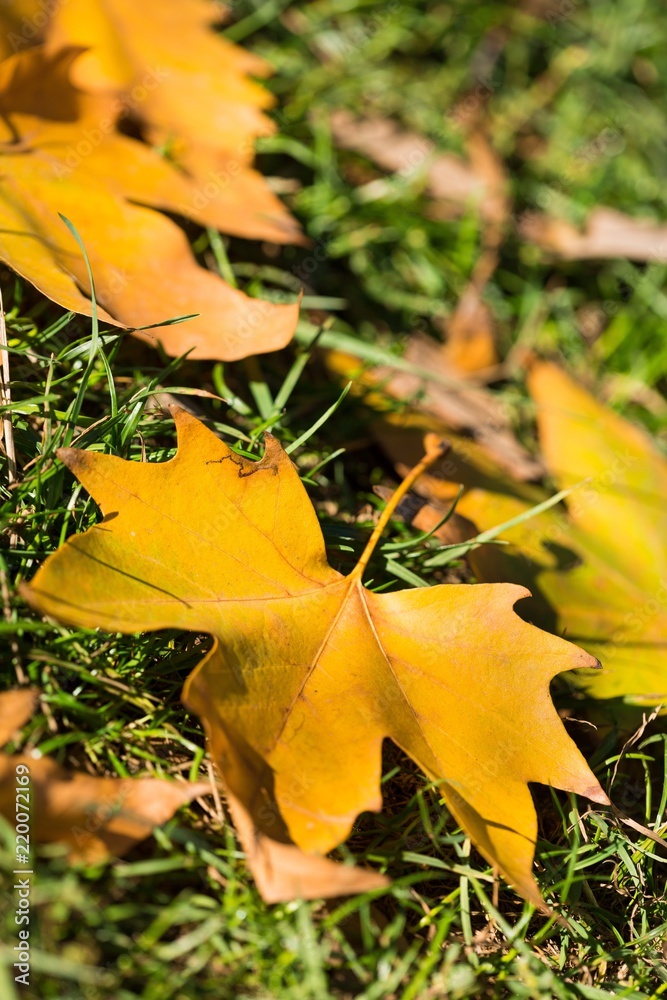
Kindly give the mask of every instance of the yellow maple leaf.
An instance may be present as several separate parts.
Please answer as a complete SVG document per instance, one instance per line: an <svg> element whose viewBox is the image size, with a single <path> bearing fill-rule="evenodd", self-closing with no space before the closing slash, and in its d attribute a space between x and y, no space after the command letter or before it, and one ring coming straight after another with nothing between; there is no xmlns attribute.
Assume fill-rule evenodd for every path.
<svg viewBox="0 0 667 1000"><path fill-rule="evenodd" d="M531 872L537 820L528 783L541 781L607 803L606 796L563 727L549 696L549 682L557 672L595 663L585 652L522 621L512 610L526 589L510 585L457 585L375 594L362 585L364 569L394 505L441 450L432 447L392 498L355 569L345 578L329 566L318 520L294 466L278 442L269 435L262 461L251 462L235 453L191 415L175 409L179 444L175 459L165 463L136 463L88 451L65 449L59 455L101 506L105 520L85 533L71 538L38 572L23 594L40 611L78 625L126 632L167 627L208 632L216 638L212 649L185 684L184 701L201 716L216 760L253 851L271 843L273 867L282 864L275 850L293 844L318 860L347 837L359 812L380 809L381 743L389 736L437 783L453 814L480 850L526 898L539 905L542 900ZM315 880L294 879L279 870L282 887L269 886L270 899L292 894L325 895Z"/></svg>

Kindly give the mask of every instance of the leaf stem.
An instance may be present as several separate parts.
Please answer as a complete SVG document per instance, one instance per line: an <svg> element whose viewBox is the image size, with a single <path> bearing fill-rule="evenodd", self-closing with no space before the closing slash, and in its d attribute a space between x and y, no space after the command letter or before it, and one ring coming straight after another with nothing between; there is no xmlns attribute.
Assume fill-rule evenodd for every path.
<svg viewBox="0 0 667 1000"><path fill-rule="evenodd" d="M407 475L390 498L379 519L358 562L350 574L350 578L361 578L386 526L398 505L405 495L420 476L441 457L446 453L450 446L447 442L440 439L434 434L427 434L424 439L425 455L421 460Z"/></svg>

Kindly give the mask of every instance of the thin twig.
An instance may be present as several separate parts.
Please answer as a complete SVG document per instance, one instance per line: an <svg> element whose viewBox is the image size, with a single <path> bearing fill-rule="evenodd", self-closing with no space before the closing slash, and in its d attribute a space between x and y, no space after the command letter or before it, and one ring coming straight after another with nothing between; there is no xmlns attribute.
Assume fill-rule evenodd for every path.
<svg viewBox="0 0 667 1000"><path fill-rule="evenodd" d="M11 487L17 480L17 467L11 413L10 370L4 306L1 289L0 292L0 356L2 377L0 383L0 404L7 408L3 416L3 441L8 463L8 480Z"/></svg>
<svg viewBox="0 0 667 1000"><path fill-rule="evenodd" d="M8 473L8 481L10 488L17 480L17 467L11 413L10 370L4 306L1 289L0 290L0 405L6 407L2 420L4 449L7 457ZM2 602L4 619L9 624L12 620L12 615L7 577L4 566L0 566L0 595ZM10 642L12 661L19 685L27 684L29 680L21 664L18 644L14 635ZM19 540L15 532L10 535L10 547L16 547Z"/></svg>
<svg viewBox="0 0 667 1000"><path fill-rule="evenodd" d="M224 812L217 782L213 766L211 762L207 760L207 770L215 804L216 814L221 828L225 826L225 821Z"/></svg>

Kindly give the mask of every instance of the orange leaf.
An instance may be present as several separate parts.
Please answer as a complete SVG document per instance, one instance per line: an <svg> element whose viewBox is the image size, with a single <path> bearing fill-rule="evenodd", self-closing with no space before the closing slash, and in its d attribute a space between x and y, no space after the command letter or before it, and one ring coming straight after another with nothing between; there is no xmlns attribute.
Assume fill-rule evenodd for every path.
<svg viewBox="0 0 667 1000"><path fill-rule="evenodd" d="M115 113L106 99L85 97L70 85L69 70L81 53L73 48L52 57L36 47L0 63L0 152L4 172L0 192L0 257L64 308L91 314L90 289L84 257L57 213L71 220L83 240L91 264L103 320L131 327L147 326L197 312L201 315L182 324L163 326L137 335L154 343L159 338L168 354L177 355L189 349L192 357L230 360L280 348L290 340L298 317L298 303L283 305L251 299L196 263L183 231L154 208L178 211L201 223L213 221L192 205L196 190L189 179L150 148L115 131Z"/></svg>
<svg viewBox="0 0 667 1000"><path fill-rule="evenodd" d="M260 58L237 47L210 29L219 16L220 7L209 0L145 0L139 5L128 0L71 0L49 6L50 22L42 8L18 48L43 39L52 57L73 46L83 52L72 71L74 85L82 91L112 100L116 114L136 122L145 138L156 148L168 149L170 158L185 170L194 183L191 195L192 208L203 211L210 224L236 236L280 242L301 242L299 227L259 173L251 169L256 137L273 133L275 125L262 111L273 103L272 95L248 75L266 75L270 68ZM16 21L21 7L36 6L31 0L9 0L7 16Z"/></svg>
<svg viewBox="0 0 667 1000"><path fill-rule="evenodd" d="M36 689L24 687L5 692L0 697L0 747L4 746L13 736L31 718L40 693Z"/></svg>
<svg viewBox="0 0 667 1000"><path fill-rule="evenodd" d="M236 182L236 167L242 173L253 158L253 139L274 132L275 126L262 112L274 102L271 94L248 75L265 76L271 69L262 59L238 47L210 29L220 17L220 6L207 0L145 0L140 6L130 0L70 0L56 8L46 36L49 52L68 46L81 46L88 50L74 69L74 83L90 93L127 95L129 113L145 125L151 142L159 147L168 144L175 158L186 165L202 183L235 164L227 182L232 188ZM238 218L270 208L284 228L264 238L287 238L296 229L284 207L272 195L257 174L256 194L263 195L264 204L238 204L232 191L228 203ZM242 224L240 235L248 235Z"/></svg>
<svg viewBox="0 0 667 1000"><path fill-rule="evenodd" d="M59 454L99 503L106 520L84 534L72 537L39 571L24 594L35 607L64 621L126 632L167 627L210 632L215 645L186 683L184 701L203 718L214 756L233 801L240 803L250 864L258 868L264 837L280 845L293 844L316 859L346 839L359 812L380 809L381 744L388 736L407 752L439 787L452 812L480 850L531 902L541 903L531 871L537 821L528 782L549 783L604 803L608 800L560 722L549 696L549 681L558 671L595 664L583 651L522 621L511 609L527 591L515 586L455 585L377 594L362 586L362 573L392 508L440 450L433 446L393 497L356 568L345 578L329 566L317 517L289 457L269 435L263 460L255 463L237 455L191 415L175 409L179 440L177 456L165 464L129 462L93 452L65 449ZM270 862L282 875L295 858L273 847Z"/></svg>
<svg viewBox="0 0 667 1000"><path fill-rule="evenodd" d="M13 823L20 810L30 813L30 836L37 841L68 843L70 859L92 863L123 854L170 818L176 810L198 796L211 792L207 783L178 783L148 778L108 778L67 771L50 758L24 755L10 756L0 753L0 814ZM35 689L23 688L0 693L0 746L30 718L39 694ZM16 791L23 793L20 800Z"/></svg>
<svg viewBox="0 0 667 1000"><path fill-rule="evenodd" d="M43 0L5 0L0 10L0 59L13 54L19 50L35 42L47 20Z"/></svg>

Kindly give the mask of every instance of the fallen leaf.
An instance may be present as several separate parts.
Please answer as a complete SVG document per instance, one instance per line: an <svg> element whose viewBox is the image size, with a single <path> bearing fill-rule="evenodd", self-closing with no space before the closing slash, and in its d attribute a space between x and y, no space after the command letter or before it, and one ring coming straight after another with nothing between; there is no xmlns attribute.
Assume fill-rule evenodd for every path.
<svg viewBox="0 0 667 1000"><path fill-rule="evenodd" d="M602 671L578 671L571 679L598 698L623 698L630 703L644 705L667 704L667 654L664 638L667 628L667 513L667 462L645 432L613 412L554 363L533 361L527 383L536 405L540 444L550 473L559 489L579 486L565 502L502 533L509 546L484 545L467 556L477 579L489 582L508 582L529 587L533 596L523 604L523 613L529 620L582 646L602 663ZM416 487L424 497L437 504L432 517L448 506L460 481L466 488L456 511L484 531L523 513L548 497L546 490L514 481L465 442L462 453L451 452L439 477L425 476ZM380 435L399 472L405 471L417 452L424 422L415 421L415 427L392 428L385 425Z"/></svg>
<svg viewBox="0 0 667 1000"><path fill-rule="evenodd" d="M605 206L600 206L592 210L587 219L583 232L564 220L539 213L526 213L519 221L519 231L523 238L533 242L542 249L566 259L616 258L660 262L667 260L667 226L650 219L635 218Z"/></svg>
<svg viewBox="0 0 667 1000"><path fill-rule="evenodd" d="M466 138L468 159L449 153L437 153L433 141L416 133L404 131L391 119L358 119L341 109L331 116L332 133L339 147L360 153L385 170L407 176L423 172L427 182L427 194L441 204L429 211L430 217L448 219L461 211L466 204L477 202L485 224L484 237L485 246L497 248L504 238L512 207L506 173L501 160L480 128L475 127ZM617 258L659 262L667 260L667 226L650 219L635 218L606 206L598 206L589 213L583 232L567 221L538 212L526 212L516 222L517 233L524 240L565 259ZM573 67L585 55L578 50L573 50ZM477 289L480 294L483 286L477 281Z"/></svg>
<svg viewBox="0 0 667 1000"><path fill-rule="evenodd" d="M281 839L276 839L276 831L266 832L271 826L273 802L267 799L259 808L264 810L262 829L257 825L246 803L223 782L227 806L241 844L246 854L247 863L262 897L268 904L296 899L318 899L365 892L385 888L390 880L378 871L335 862L318 854L306 853L294 844ZM209 724L209 715L203 710L201 716L213 755L221 762L227 755L226 744L215 727ZM253 776L248 774L249 782L253 783ZM278 836L285 835L279 830Z"/></svg>
<svg viewBox="0 0 667 1000"><path fill-rule="evenodd" d="M506 168L501 158L494 148L481 122L474 125L467 133L465 143L471 169L474 175L482 181L485 191L483 217L486 223L483 235L484 248L496 250L504 238L506 225L511 215L512 203L509 180ZM484 273L484 279L477 282L481 285L487 281L495 269L497 261L487 254L487 258L480 261L480 271Z"/></svg>
<svg viewBox="0 0 667 1000"><path fill-rule="evenodd" d="M455 154L437 153L434 143L422 135L404 131L390 119L358 119L342 109L332 113L330 124L335 141L339 147L356 152L370 159L384 170L404 176L418 175L423 172L427 182L427 192L432 198L446 202L460 210L467 203L477 201L483 215L489 214L495 218L497 211L495 192L489 196L484 178L476 174L471 164Z"/></svg>
<svg viewBox="0 0 667 1000"><path fill-rule="evenodd" d="M496 345L496 330L494 317L490 307L483 301L477 282L471 282L463 292L452 315L445 321L444 328L446 339L442 352L444 365L453 372L465 375L489 370L497 365L499 361Z"/></svg>
<svg viewBox="0 0 667 1000"><path fill-rule="evenodd" d="M478 204L480 213L486 224L484 235L485 246L498 246L511 212L508 178L502 161L489 142L481 126L476 124L466 137L467 160L455 154L437 152L435 144L423 135L405 131L390 119L358 119L342 108L331 115L330 124L334 139L339 147L359 153L387 171L406 177L425 175L427 194L438 203L429 213L434 218L449 218L460 213L472 202Z"/></svg>
<svg viewBox="0 0 667 1000"><path fill-rule="evenodd" d="M128 90L141 82L142 73L161 70L160 82L165 86L136 97L140 117L159 133L156 139L161 143L188 135L193 143L206 147L218 144L228 150L246 138L271 133L275 128L262 112L273 104L273 96L249 76L267 76L271 69L263 59L233 44L211 28L222 19L221 7L205 0L147 0L139 10L128 0L70 0L54 11L47 33L49 48L76 45L90 49L77 68L75 82L81 89L100 92Z"/></svg>
<svg viewBox="0 0 667 1000"><path fill-rule="evenodd" d="M453 204L460 209L472 200L477 200L485 224L483 234L484 250L468 284L461 294L457 307L443 325L447 341L443 351L443 360L452 373L471 373L493 367L498 361L495 339L495 326L490 308L482 301L482 294L497 265L497 249L502 241L511 212L511 202L504 166L480 126L473 127L465 138L469 161L452 154L436 154L434 143L418 134L401 131L397 124L388 119L357 119L342 109L332 114L330 122L334 138L339 146L362 154L384 169L405 176L426 174L427 192L433 199L444 203L444 218L451 217ZM429 213L433 217L443 217L442 205Z"/></svg>
<svg viewBox="0 0 667 1000"><path fill-rule="evenodd" d="M557 607L569 627L569 634L580 636L583 644L604 661L606 669L591 684L597 696L627 695L639 701L667 702L667 658L664 641L667 630L667 461L644 431L613 412L553 363L535 363L529 371L528 386L536 405L540 444L548 467L559 488L568 488L585 479L589 480L567 503L570 520L587 541L586 565L597 570L595 580L591 579L585 604L573 607L571 597L565 607L560 600Z"/></svg>
<svg viewBox="0 0 667 1000"><path fill-rule="evenodd" d="M503 163L491 144L482 127L478 125L470 130L466 138L466 145L472 169L476 176L483 180L486 192L482 251L467 286L462 293L452 314L443 325L446 338L443 354L444 362L454 370L464 374L487 370L497 365L499 360L496 342L496 326L492 311L483 300L483 294L498 265L498 251L505 237L512 207L507 174Z"/></svg>
<svg viewBox="0 0 667 1000"><path fill-rule="evenodd" d="M39 697L39 693L36 689L24 687L11 690L0 694L0 747L2 747L22 728L32 715Z"/></svg>
<svg viewBox="0 0 667 1000"><path fill-rule="evenodd" d="M16 823L16 814L26 801L25 796L18 802L17 789L28 794L26 810L30 815L30 837L42 842L61 842L69 845L69 860L93 863L124 854L138 842L148 837L154 828L163 824L181 807L196 797L210 793L208 783L180 783L148 778L117 778L99 777L64 769L49 757L0 754L0 812L9 822ZM0 693L0 747L30 718L39 694L35 689L23 688ZM27 774L28 782L22 780Z"/></svg>
<svg viewBox="0 0 667 1000"><path fill-rule="evenodd" d="M210 793L210 786L204 783L177 783L159 779L141 778L124 779L97 777L78 772L66 771L51 759L0 755L0 812L9 820L14 820L16 792L16 767L24 764L30 771L31 836L41 842L60 842L70 845L68 855L71 861L95 863L112 856L122 856L137 843L150 835L154 828L163 824L180 808L196 797Z"/></svg>
<svg viewBox="0 0 667 1000"><path fill-rule="evenodd" d="M561 639L543 633L514 615L513 606L527 591L512 585L445 586L376 594L361 586L366 565L391 510L442 449L433 446L393 496L355 569L345 578L329 566L317 517L292 462L276 440L267 434L264 458L254 463L235 453L191 415L177 409L178 453L169 463L134 463L94 452L63 448L59 455L100 505L105 519L83 535L73 536L39 571L23 595L42 612L78 625L125 632L166 627L208 632L215 637L213 648L186 682L184 701L203 718L214 756L232 800L239 800L253 829L244 842L292 844L318 859L347 838L360 811L380 810L381 744L391 737L437 783L454 816L482 852L527 899L542 904L531 870L537 827L528 782L549 783L606 804L608 800L560 722L549 695L549 680L562 670L595 665L591 657ZM274 847L271 864L284 864Z"/></svg>
<svg viewBox="0 0 667 1000"><path fill-rule="evenodd" d="M241 237L282 242L301 242L300 228L260 174L251 168L256 137L273 133L276 125L262 112L274 103L274 97L250 76L266 76L271 68L260 58L236 46L211 29L220 18L223 7L209 0L146 0L139 6L129 0L68 0L43 9L31 41L44 40L48 54L54 57L73 47L83 53L72 68L72 82L79 90L111 100L117 115L135 122L148 142L157 149L168 149L170 160L183 168L194 182L189 199L192 209L205 209L211 226ZM13 13L28 0L9 0L8 10Z"/></svg>
<svg viewBox="0 0 667 1000"><path fill-rule="evenodd" d="M528 481L539 478L544 472L542 464L523 447L513 433L508 415L501 403L487 388L462 379L456 370L448 368L441 346L428 337L413 333L404 355L404 359L430 375L427 380L412 372L377 368L359 373L360 365L359 359L339 351L327 351L326 362L329 369L347 380L352 380L358 391L365 391L365 401L380 410L387 409L386 397L391 396L403 402L417 398L421 416L417 420L422 433L429 431L451 437L451 432L466 434L505 470L519 480ZM374 395L373 386L381 386L383 392ZM433 379L434 372L440 375L440 382Z"/></svg>
<svg viewBox="0 0 667 1000"><path fill-rule="evenodd" d="M283 305L252 299L197 265L183 231L155 208L181 212L198 222L214 224L213 216L190 207L194 189L190 181L152 149L115 131L116 116L106 99L86 97L70 85L69 72L81 53L73 48L52 57L35 47L0 63L0 149L3 159L3 176L0 188L0 258L66 309L91 314L90 287L84 257L57 213L71 220L84 242L94 276L102 319L131 327L147 326L198 312L198 318L136 334L154 344L159 339L167 353L177 355L189 349L192 357L229 360L278 349L291 339L298 317L298 303Z"/></svg>

